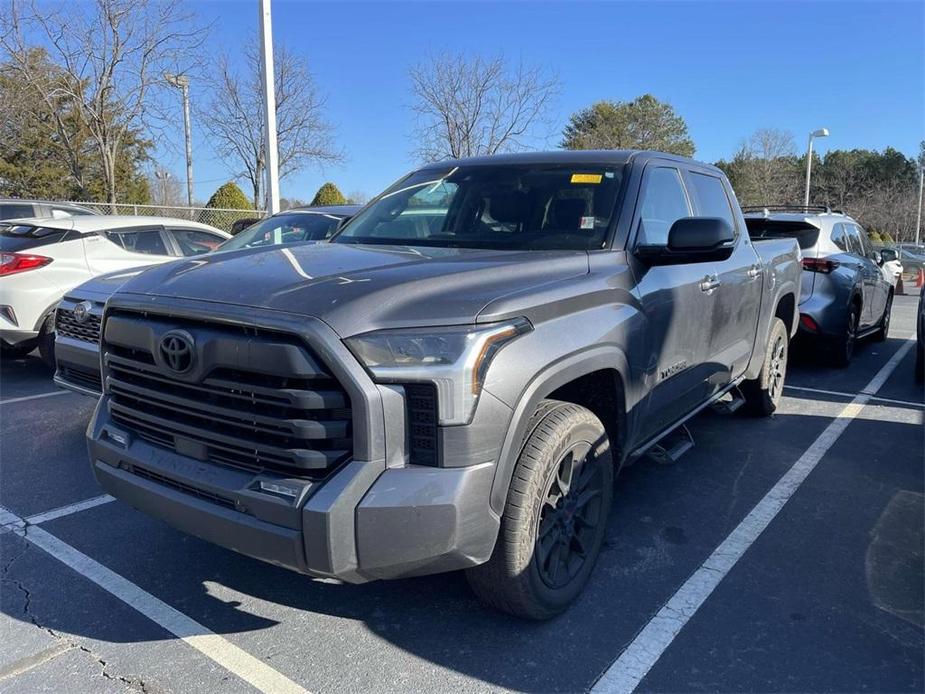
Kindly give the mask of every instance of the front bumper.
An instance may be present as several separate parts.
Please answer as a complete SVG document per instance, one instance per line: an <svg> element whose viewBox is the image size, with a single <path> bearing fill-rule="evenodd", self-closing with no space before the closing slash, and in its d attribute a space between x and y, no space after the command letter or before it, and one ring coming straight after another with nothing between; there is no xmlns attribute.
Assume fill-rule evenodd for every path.
<svg viewBox="0 0 925 694"><path fill-rule="evenodd" d="M382 462L350 461L321 482L245 472L187 458L138 439L109 421L106 396L102 397L88 431L89 452L95 478L107 493L182 531L249 556L308 575L337 578L352 583L450 571L474 566L489 559L500 522L488 506L495 466L494 462L456 468L407 467L386 469ZM258 490L260 481L272 481L300 488L296 497L290 499Z"/></svg>

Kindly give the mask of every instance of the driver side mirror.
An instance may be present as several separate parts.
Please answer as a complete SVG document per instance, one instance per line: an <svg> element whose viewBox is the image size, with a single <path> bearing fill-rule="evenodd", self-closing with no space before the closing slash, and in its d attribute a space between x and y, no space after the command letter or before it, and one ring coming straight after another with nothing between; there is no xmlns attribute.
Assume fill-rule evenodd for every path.
<svg viewBox="0 0 925 694"><path fill-rule="evenodd" d="M705 217L689 217L676 220L669 231L667 249L673 253L695 254L716 252L734 241L734 232L730 225L723 218Z"/></svg>
<svg viewBox="0 0 925 694"><path fill-rule="evenodd" d="M881 264L898 260L898 255L896 250L891 248L885 248L880 250L880 262Z"/></svg>
<svg viewBox="0 0 925 694"><path fill-rule="evenodd" d="M675 220L668 232L667 245L638 245L634 253L642 260L650 265L669 265L728 260L734 249L735 234L730 224L721 218L691 217Z"/></svg>

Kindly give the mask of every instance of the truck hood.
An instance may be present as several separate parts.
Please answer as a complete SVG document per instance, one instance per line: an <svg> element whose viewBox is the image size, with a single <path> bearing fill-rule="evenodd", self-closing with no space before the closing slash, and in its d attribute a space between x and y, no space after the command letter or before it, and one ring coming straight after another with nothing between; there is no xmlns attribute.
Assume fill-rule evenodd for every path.
<svg viewBox="0 0 925 694"><path fill-rule="evenodd" d="M83 283L67 293L68 297L83 298L96 298L101 297L108 298L128 280L135 277L151 266L143 266L127 270L121 270L97 276Z"/></svg>
<svg viewBox="0 0 925 694"><path fill-rule="evenodd" d="M153 267L124 283L117 292L152 296L152 303L169 306L171 297L311 315L324 321L343 337L383 328L429 326L474 323L485 305L510 293L588 273L588 257L585 251L507 251L396 246L312 243L289 246L221 252Z"/></svg>

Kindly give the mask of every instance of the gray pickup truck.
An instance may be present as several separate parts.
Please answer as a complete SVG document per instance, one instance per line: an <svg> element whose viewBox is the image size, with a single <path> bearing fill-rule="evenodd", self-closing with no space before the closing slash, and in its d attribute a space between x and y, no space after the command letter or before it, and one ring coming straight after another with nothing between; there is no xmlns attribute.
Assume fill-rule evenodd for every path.
<svg viewBox="0 0 925 694"><path fill-rule="evenodd" d="M672 456L671 436L693 414L720 401L768 416L780 399L800 287L800 253L793 238L752 243L729 182L717 168L665 154L625 151L515 154L444 162L408 174L368 204L328 243L222 252L155 267L123 284L106 305L102 327L104 390L87 434L95 477L107 492L145 512L206 540L293 570L354 583L464 569L482 600L515 615L542 620L563 611L585 586L600 550L611 505L614 478L623 464L655 449Z"/></svg>

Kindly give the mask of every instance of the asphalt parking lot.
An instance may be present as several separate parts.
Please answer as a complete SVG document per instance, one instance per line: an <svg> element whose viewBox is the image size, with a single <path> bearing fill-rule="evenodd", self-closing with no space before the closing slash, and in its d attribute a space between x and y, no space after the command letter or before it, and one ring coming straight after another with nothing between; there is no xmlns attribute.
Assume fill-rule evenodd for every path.
<svg viewBox="0 0 925 694"><path fill-rule="evenodd" d="M885 343L863 343L849 370L828 369L803 356L790 365L784 406L772 419L758 420L706 412L691 423L697 446L675 465L638 462L618 478L609 536L587 592L567 614L547 624L524 623L483 608L472 595L458 574L355 586L315 580L249 559L189 537L100 494L87 461L83 434L95 403L87 397L55 391L48 372L36 358L3 363L0 378L0 573L0 692L79 691L372 691L521 690L534 691L737 691L922 691L925 687L923 621L923 390L912 377L915 297L896 297L890 337Z"/></svg>

